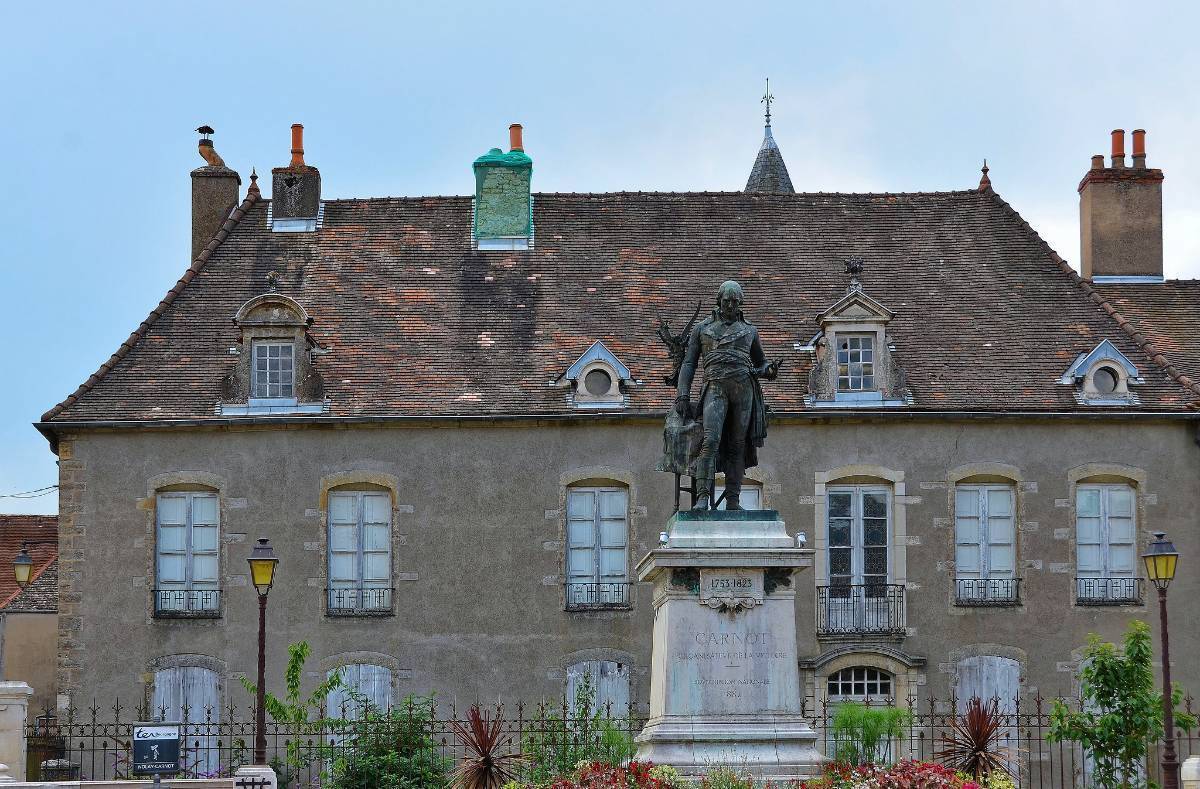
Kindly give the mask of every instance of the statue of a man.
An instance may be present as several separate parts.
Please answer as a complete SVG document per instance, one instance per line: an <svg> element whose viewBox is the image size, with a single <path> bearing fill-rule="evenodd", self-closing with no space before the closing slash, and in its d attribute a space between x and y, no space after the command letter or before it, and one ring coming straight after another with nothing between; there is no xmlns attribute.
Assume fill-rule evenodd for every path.
<svg viewBox="0 0 1200 789"><path fill-rule="evenodd" d="M710 316L696 325L691 333L678 378L675 412L682 420L688 419L690 410L690 389L698 364L704 369L704 387L701 394L702 441L699 452L691 464L691 475L698 485L699 493L694 510L708 510L711 505L716 472L725 473L725 501L727 510L740 510L740 496L745 469L757 465L757 448L763 445L766 434L766 414L759 379L775 380L780 362L767 362L755 327L744 319L742 312L743 292L738 282L726 281L720 286L716 307Z"/></svg>

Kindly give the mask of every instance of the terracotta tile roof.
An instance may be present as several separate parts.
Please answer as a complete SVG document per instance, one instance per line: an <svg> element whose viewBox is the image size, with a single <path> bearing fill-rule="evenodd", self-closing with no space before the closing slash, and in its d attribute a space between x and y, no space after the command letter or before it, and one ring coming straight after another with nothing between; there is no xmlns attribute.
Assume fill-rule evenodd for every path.
<svg viewBox="0 0 1200 789"><path fill-rule="evenodd" d="M56 516L0 514L0 610L57 611L58 586L57 581L58 529ZM26 542L30 543L29 552L34 561L32 583L22 591L15 580L11 564Z"/></svg>
<svg viewBox="0 0 1200 789"><path fill-rule="evenodd" d="M660 381L669 368L666 351L653 335L660 314L678 330L699 299L709 306L722 279L735 278L745 286L747 318L758 325L768 357L787 359L780 380L766 387L768 401L776 412L803 411L811 356L793 350L816 334L816 316L846 292L845 258L864 257L863 289L898 315L888 327L915 401L907 410L1080 411L1071 387L1056 383L1075 357L1109 338L1138 366L1147 383L1137 388L1141 410L1183 410L1198 400L1124 332L1104 304L1003 200L989 189L942 193L861 194L648 193L535 194L536 245L529 252L472 251L470 197L356 199L326 202L323 228L315 233L272 233L266 223L266 202L248 198L162 303L94 377L44 418L51 421L214 419L223 379L237 362L227 351L241 336L230 319L242 303L267 289L267 272L279 272L278 291L302 303L314 320L310 336L330 353L316 359L333 416L575 414L565 390L549 386L598 338L645 383L630 390L628 412L662 412L673 395Z"/></svg>
<svg viewBox="0 0 1200 789"><path fill-rule="evenodd" d="M1127 320L1130 330L1141 334L1175 371L1200 391L1200 280L1169 280L1161 284L1108 283L1094 286L1123 319Z"/></svg>

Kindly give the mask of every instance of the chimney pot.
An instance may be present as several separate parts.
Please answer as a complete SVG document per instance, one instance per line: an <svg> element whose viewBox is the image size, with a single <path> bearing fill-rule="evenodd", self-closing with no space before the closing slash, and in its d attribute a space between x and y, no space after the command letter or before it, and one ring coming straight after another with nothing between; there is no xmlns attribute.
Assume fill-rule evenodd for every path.
<svg viewBox="0 0 1200 789"><path fill-rule="evenodd" d="M1104 169L1104 156L1101 154L1096 154L1091 157L1091 169L1096 170L1100 170Z"/></svg>
<svg viewBox="0 0 1200 789"><path fill-rule="evenodd" d="M1145 134L1145 129L1135 129L1132 133L1132 150L1133 168L1145 169L1146 165Z"/></svg>
<svg viewBox="0 0 1200 789"><path fill-rule="evenodd" d="M523 151L523 129L522 125L518 123L510 124L509 130L510 136L510 150L517 151Z"/></svg>
<svg viewBox="0 0 1200 789"><path fill-rule="evenodd" d="M240 178L237 172L225 166L223 159L216 153L213 141L207 137L213 130L209 127L201 127L203 136L198 145L199 154L207 164L191 172L192 194L191 260L195 260L220 229L239 199Z"/></svg>
<svg viewBox="0 0 1200 789"><path fill-rule="evenodd" d="M290 167L304 167L303 130L302 124L296 123L291 125L291 156Z"/></svg>
<svg viewBox="0 0 1200 789"><path fill-rule="evenodd" d="M1121 168L1125 167L1124 157L1125 159L1125 133L1123 129L1115 129L1111 132L1112 142L1111 155L1112 161L1111 166L1114 168Z"/></svg>

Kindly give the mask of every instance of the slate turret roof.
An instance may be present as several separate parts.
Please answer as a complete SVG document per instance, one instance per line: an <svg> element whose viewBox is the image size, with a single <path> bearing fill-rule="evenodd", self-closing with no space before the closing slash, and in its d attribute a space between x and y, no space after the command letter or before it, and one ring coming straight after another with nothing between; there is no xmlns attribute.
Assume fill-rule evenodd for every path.
<svg viewBox="0 0 1200 789"><path fill-rule="evenodd" d="M745 187L746 192L785 193L790 195L795 191L780 150L773 137L771 126L767 124L764 131L764 138Z"/></svg>

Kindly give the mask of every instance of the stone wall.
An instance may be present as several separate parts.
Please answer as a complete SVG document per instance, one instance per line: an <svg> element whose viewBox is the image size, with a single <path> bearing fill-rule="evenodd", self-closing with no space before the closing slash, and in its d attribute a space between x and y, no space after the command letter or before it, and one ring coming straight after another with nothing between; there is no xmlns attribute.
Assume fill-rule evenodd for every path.
<svg viewBox="0 0 1200 789"><path fill-rule="evenodd" d="M441 427L268 428L81 433L61 441L61 572L59 686L77 704L96 698L141 700L162 661L201 661L223 673L222 688L240 705L247 701L233 676L255 670L256 604L244 561L256 536L270 537L281 560L268 611L270 686L278 691L288 642L305 639L314 647L309 679L359 652L385 656L396 680L395 695L436 691L442 703L551 698L562 692L566 668L577 656L617 655L633 663L634 698L646 701L652 614L648 587L635 587L630 611L564 612L564 485L586 480L609 480L629 486L629 568L653 546L672 509L671 477L652 470L661 446L661 425L648 421ZM797 649L809 695L818 696L823 678L838 666L866 664L888 668L904 690L946 698L954 688L957 661L975 654L1007 656L1020 664L1022 693L1069 693L1088 632L1117 640L1131 616L1157 623L1157 612L1146 607L1082 607L1074 604L1074 486L1082 479L1127 479L1137 486L1140 544L1156 529L1168 531L1183 555L1179 579L1171 590L1173 621L1184 622L1182 602L1200 594L1200 538L1193 515L1200 509L1200 466L1192 428L1185 422L975 420L971 421L854 421L776 423L752 477L763 483L764 506L779 510L791 533L805 530L819 566L801 576L797 592ZM907 587L907 632L897 640L817 640L814 579L821 573L825 488L840 482L884 483L893 497L891 580ZM326 492L346 479L392 490L395 615L382 618L323 617ZM162 620L152 616L155 488L190 482L219 490L224 603L219 620ZM1011 479L1016 488L1022 604L1012 608L962 608L954 605L952 501L955 481L977 477ZM1195 629L1179 626L1172 632L1178 682L1200 689L1196 662L1179 659L1200 647Z"/></svg>

